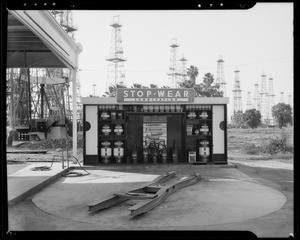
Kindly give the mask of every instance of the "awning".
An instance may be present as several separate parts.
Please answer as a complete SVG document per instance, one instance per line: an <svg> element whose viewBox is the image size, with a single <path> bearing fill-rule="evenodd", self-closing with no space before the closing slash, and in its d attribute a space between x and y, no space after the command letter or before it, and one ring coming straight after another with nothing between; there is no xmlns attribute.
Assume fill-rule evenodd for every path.
<svg viewBox="0 0 300 240"><path fill-rule="evenodd" d="M81 51L81 45L73 41L56 21L49 11L42 11L32 10L28 11L20 10L10 11L9 9L8 16L7 49L7 68L21 68L25 67L30 68L76 68L78 63L78 55Z"/></svg>

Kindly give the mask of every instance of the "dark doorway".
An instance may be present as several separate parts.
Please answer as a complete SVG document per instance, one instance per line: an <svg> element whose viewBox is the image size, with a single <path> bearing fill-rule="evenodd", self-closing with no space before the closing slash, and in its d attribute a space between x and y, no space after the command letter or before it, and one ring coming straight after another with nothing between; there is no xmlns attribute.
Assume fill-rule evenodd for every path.
<svg viewBox="0 0 300 240"><path fill-rule="evenodd" d="M168 156L168 160L173 163L172 156L172 150L174 142L176 147L178 151L178 162L185 162L184 153L183 148L184 150L182 135L183 137L183 116L185 115L179 114L176 114L172 115L167 115L167 140Z"/></svg>
<svg viewBox="0 0 300 240"><path fill-rule="evenodd" d="M183 118L184 114L170 114L168 115L159 115L167 117L167 153L168 155L167 160L169 163L173 163L172 155L172 151L174 144L177 149L178 157L178 162L185 162L184 153L184 148L183 143L184 144L182 136L183 136L183 125L184 127ZM136 148L138 151L138 159L139 163L143 157L143 126L144 116L154 116L149 114L128 114L127 125L126 127L127 131L127 163L130 163L133 149Z"/></svg>
<svg viewBox="0 0 300 240"><path fill-rule="evenodd" d="M127 155L126 162L130 164L133 149L136 148L138 153L138 159L142 158L143 138L143 115L137 114L128 114L128 120L126 124L127 134L126 136L127 140Z"/></svg>

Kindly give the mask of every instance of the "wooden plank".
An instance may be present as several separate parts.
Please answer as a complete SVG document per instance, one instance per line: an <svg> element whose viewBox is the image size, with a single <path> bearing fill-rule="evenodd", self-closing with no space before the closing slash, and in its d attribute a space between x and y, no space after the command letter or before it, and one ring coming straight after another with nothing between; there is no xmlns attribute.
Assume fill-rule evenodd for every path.
<svg viewBox="0 0 300 240"><path fill-rule="evenodd" d="M89 204L87 204L89 212L90 211L96 211L111 207L115 205L124 201L125 201L132 197L130 196L126 196L116 195L103 200L97 200ZM151 182L143 186L133 190L126 192L133 193L142 193L144 188L150 185L153 185L159 183L163 183L174 177L175 177L176 172L174 171L170 171L172 172L167 172L156 178Z"/></svg>
<svg viewBox="0 0 300 240"><path fill-rule="evenodd" d="M127 192L123 193L116 193L113 195L120 197L126 198L130 199L128 198L141 199L146 199L153 198L157 197L157 194L141 193L130 192Z"/></svg>
<svg viewBox="0 0 300 240"><path fill-rule="evenodd" d="M195 174L178 181L170 185L163 187L159 190L157 194L158 195L156 198L143 201L129 208L130 212L130 215L135 216L149 211L160 204L171 194L182 188L193 184L200 180L201 176L200 175L195 173Z"/></svg>
<svg viewBox="0 0 300 240"><path fill-rule="evenodd" d="M166 182L175 177L176 173L175 171L170 171L172 172L167 172L159 176L152 181L153 182L147 183L136 189L130 190L125 192L145 192L145 188L146 190L149 186L158 184L162 184Z"/></svg>
<svg viewBox="0 0 300 240"><path fill-rule="evenodd" d="M87 205L89 211L98 211L104 209L109 208L120 203L125 201L129 199L130 198L125 198L117 196L113 196L115 197L111 197L104 200L98 201L96 201Z"/></svg>
<svg viewBox="0 0 300 240"><path fill-rule="evenodd" d="M8 150L5 152L9 153L18 154L45 154L49 151L45 150Z"/></svg>

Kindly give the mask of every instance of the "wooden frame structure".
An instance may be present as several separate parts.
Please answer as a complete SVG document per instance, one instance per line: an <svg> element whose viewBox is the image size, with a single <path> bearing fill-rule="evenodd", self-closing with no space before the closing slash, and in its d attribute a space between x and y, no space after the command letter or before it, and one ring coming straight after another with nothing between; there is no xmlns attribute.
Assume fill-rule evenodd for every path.
<svg viewBox="0 0 300 240"><path fill-rule="evenodd" d="M127 200L132 199L137 199L144 200L129 208L131 216L136 216L147 212L151 210L160 204L170 195L180 189L186 187L195 183L200 180L201 176L195 172L192 176L184 177L177 181L172 183L166 183L170 180L175 177L176 173L173 171L171 172L167 172L153 180L153 181L143 186L133 190L124 192L117 193L113 194L114 196L100 201L96 201L87 205L88 206L88 210L93 212L109 208Z"/></svg>

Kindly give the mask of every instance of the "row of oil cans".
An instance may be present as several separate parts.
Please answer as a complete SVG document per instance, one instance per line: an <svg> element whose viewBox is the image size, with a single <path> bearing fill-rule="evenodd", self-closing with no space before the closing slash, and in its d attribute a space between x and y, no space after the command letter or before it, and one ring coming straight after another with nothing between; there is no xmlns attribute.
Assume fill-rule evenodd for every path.
<svg viewBox="0 0 300 240"><path fill-rule="evenodd" d="M211 110L211 105L186 105L186 110Z"/></svg>
<svg viewBox="0 0 300 240"><path fill-rule="evenodd" d="M101 142L100 154L103 163L108 163L110 162L112 157L114 157L115 158L117 163L121 163L124 157L124 143L121 141L117 141L112 144L112 143L108 141L105 141Z"/></svg>
<svg viewBox="0 0 300 240"><path fill-rule="evenodd" d="M143 105L141 110L143 111L141 112L181 112L183 111L183 107L180 105Z"/></svg>
<svg viewBox="0 0 300 240"><path fill-rule="evenodd" d="M124 109L123 105L99 105L99 110L105 110L109 111L114 110L124 110Z"/></svg>
<svg viewBox="0 0 300 240"><path fill-rule="evenodd" d="M186 127L187 135L210 135L210 133L209 126L206 124L202 124L199 128L198 125L187 125Z"/></svg>
<svg viewBox="0 0 300 240"><path fill-rule="evenodd" d="M209 117L209 115L207 111L202 111L198 112L198 116L197 115L196 111L190 111L188 112L187 113L187 118L190 119L195 119L195 118L199 117L201 119L208 119Z"/></svg>
<svg viewBox="0 0 300 240"><path fill-rule="evenodd" d="M123 112L117 111L102 111L100 114L100 119L103 120L107 120L112 119L110 120L123 119L124 117Z"/></svg>
<svg viewBox="0 0 300 240"><path fill-rule="evenodd" d="M123 135L124 130L122 125L120 124L116 124L112 130L112 128L109 124L105 124L105 126L104 124L101 130L103 136L108 136L112 134L119 136Z"/></svg>

